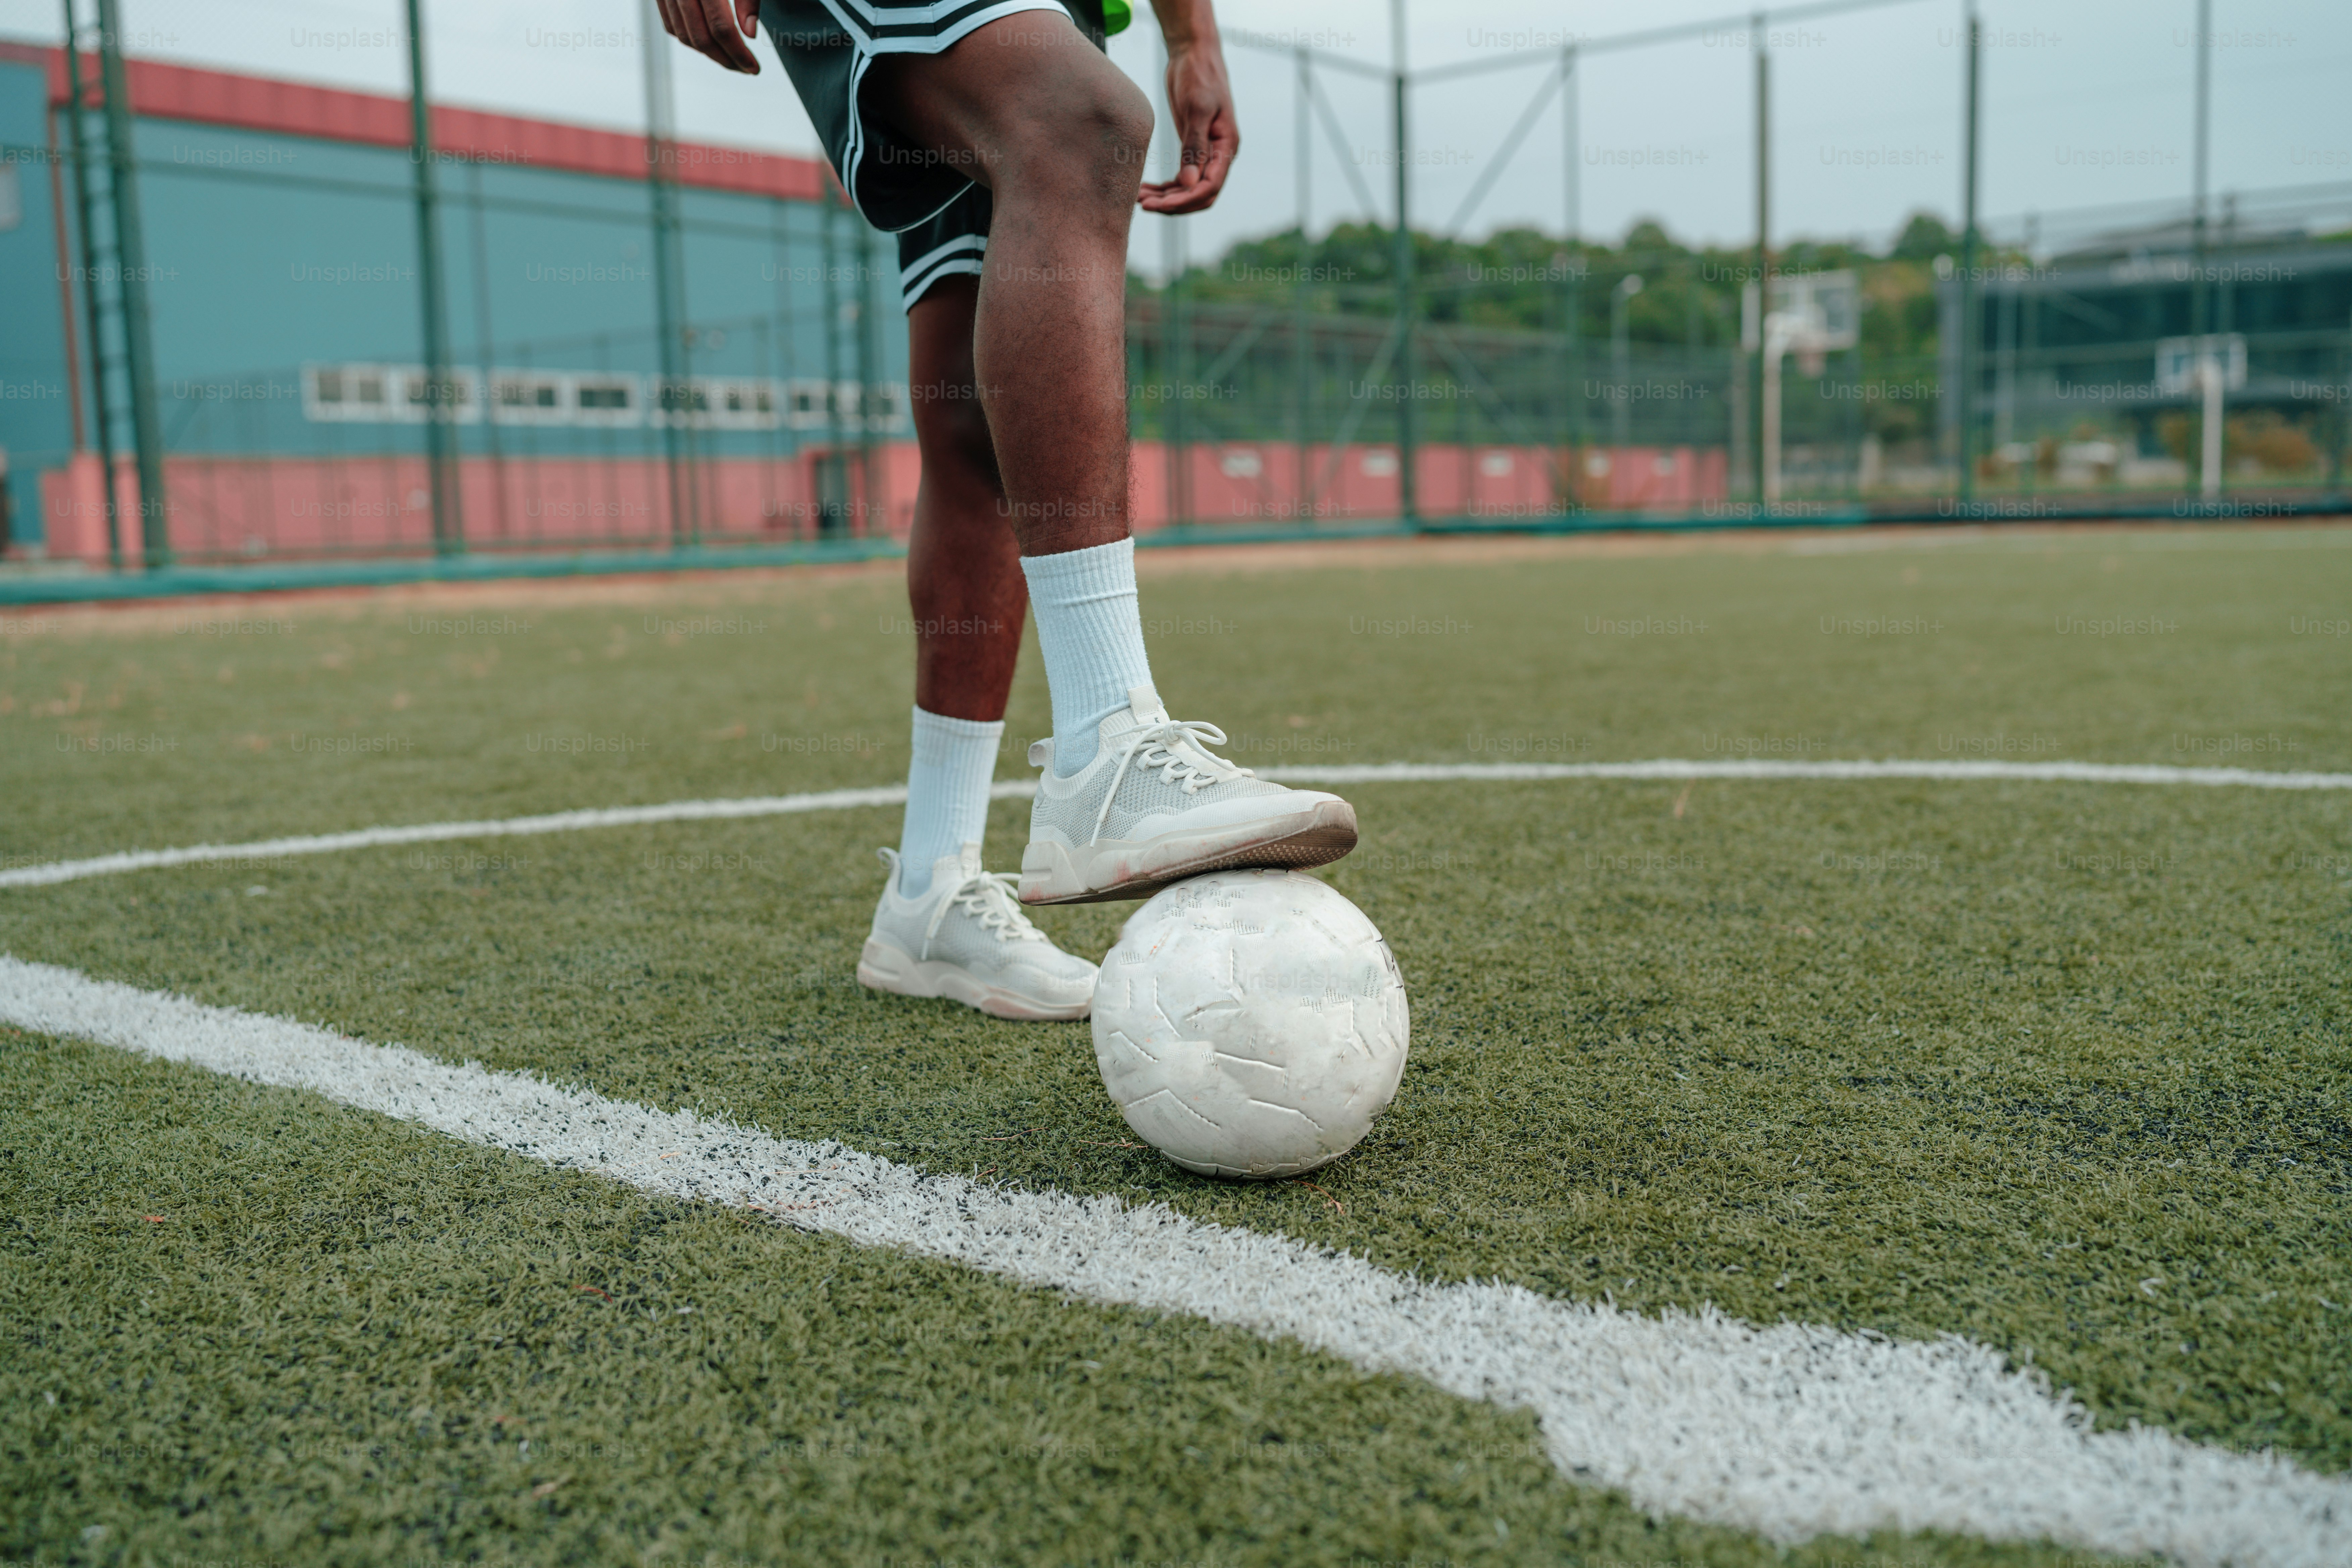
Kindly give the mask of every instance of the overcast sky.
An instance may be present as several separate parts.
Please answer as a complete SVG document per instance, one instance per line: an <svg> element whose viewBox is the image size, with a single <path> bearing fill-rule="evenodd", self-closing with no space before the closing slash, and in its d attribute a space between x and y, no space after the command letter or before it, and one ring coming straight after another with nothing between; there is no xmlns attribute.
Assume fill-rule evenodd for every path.
<svg viewBox="0 0 2352 1568"><path fill-rule="evenodd" d="M2188 196L2191 181L2195 0L1991 0L1985 16L1983 212L1990 217ZM1885 237L1916 207L1957 214L1960 181L1961 11L1955 0L1916 1L1780 26L1772 40L1775 236ZM1580 66L1579 184L1584 232L1611 238L1643 216L1686 238L1735 242L1753 234L1753 65L1743 26L1664 46L1595 53ZM2352 5L2343 0L2214 0L2212 161L2215 191L2331 184L2352 189ZM631 130L643 125L641 0L427 0L428 74L440 100ZM131 53L380 91L406 90L400 0L121 0ZM1661 0L1639 6L1578 0L1411 0L1408 54L1418 68L1722 16L1722 0ZM1191 220L1184 247L1203 259L1237 237L1288 227L1297 216L1293 64L1287 57L1230 47L1244 148L1231 190L1215 211ZM1449 222L1550 68L1542 64L1414 89L1414 223ZM814 153L815 137L763 39L764 74L740 79L673 47L671 62L682 137ZM1311 172L1313 228L1365 213L1351 172L1387 206L1392 185L1385 85L1332 72L1326 79L1346 146L1318 132ZM1561 228L1569 160L1555 100L1464 226L1474 235L1512 222ZM1228 5L1229 25L1286 36L1375 66L1391 61L1389 8L1367 0ZM1113 57L1156 94L1157 31L1140 0L1136 26L1114 42ZM58 0L0 0L0 34L54 39ZM1166 219L1139 221L1134 256L1145 271L1159 269Z"/></svg>

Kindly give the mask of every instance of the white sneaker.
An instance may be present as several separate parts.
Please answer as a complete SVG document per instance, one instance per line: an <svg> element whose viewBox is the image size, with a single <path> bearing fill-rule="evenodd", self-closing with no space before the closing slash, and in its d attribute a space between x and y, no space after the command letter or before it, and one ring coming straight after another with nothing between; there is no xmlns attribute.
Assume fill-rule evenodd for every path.
<svg viewBox="0 0 2352 1568"><path fill-rule="evenodd" d="M913 899L898 892L899 855L887 847L878 852L891 870L858 964L857 979L869 988L918 997L943 997L961 1002L998 1017L1026 1020L1080 1019L1090 1013L1097 966L1061 950L1031 922L1012 894L1012 874L989 874L981 869L980 845L968 843L960 853L939 858L928 892Z"/></svg>
<svg viewBox="0 0 2352 1568"><path fill-rule="evenodd" d="M1207 751L1206 743L1224 744L1224 733L1213 725L1171 720L1150 687L1129 691L1129 707L1101 722L1096 758L1073 776L1059 779L1052 770L1052 741L1033 743L1028 760L1045 770L1033 807L1032 836L1022 862L1019 899L1032 904L1145 899L1173 881L1224 868L1307 868L1337 860L1357 842L1356 817L1349 802L1330 794L1290 789L1261 779Z"/></svg>

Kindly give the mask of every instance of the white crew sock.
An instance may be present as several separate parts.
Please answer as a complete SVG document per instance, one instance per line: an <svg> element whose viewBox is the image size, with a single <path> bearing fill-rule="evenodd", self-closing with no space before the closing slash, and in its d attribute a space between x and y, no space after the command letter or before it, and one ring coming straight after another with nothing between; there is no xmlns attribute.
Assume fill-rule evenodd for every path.
<svg viewBox="0 0 2352 1568"><path fill-rule="evenodd" d="M1139 619L1131 538L1069 552L1021 558L1049 684L1055 735L1053 770L1057 776L1069 776L1094 759L1101 721L1128 706L1130 689L1152 685Z"/></svg>
<svg viewBox="0 0 2352 1568"><path fill-rule="evenodd" d="M991 784L1003 722L969 721L936 714L914 707L908 796L902 830L898 889L904 897L920 897L930 889L935 860L983 839Z"/></svg>

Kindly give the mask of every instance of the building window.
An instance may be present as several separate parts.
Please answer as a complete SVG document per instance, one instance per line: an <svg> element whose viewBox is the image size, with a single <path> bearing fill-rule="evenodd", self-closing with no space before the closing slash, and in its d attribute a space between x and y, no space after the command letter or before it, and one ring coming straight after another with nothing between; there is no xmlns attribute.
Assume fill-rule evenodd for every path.
<svg viewBox="0 0 2352 1568"><path fill-rule="evenodd" d="M572 416L570 378L561 374L496 371L491 379L491 412L499 424L534 426L569 424Z"/></svg>
<svg viewBox="0 0 2352 1568"><path fill-rule="evenodd" d="M740 430L772 429L783 421L781 411L786 401L786 393L779 383L761 378L694 377L688 382L661 383L656 411L656 423L686 422L698 428Z"/></svg>
<svg viewBox="0 0 2352 1568"><path fill-rule="evenodd" d="M792 382L786 389L785 398L786 422L794 429L807 429L824 426L829 423L827 384L822 381L803 379Z"/></svg>
<svg viewBox="0 0 2352 1568"><path fill-rule="evenodd" d="M745 431L826 426L838 414L845 429L903 427L906 390L899 383L867 389L870 400L861 408L857 384L810 381L787 384L766 378L698 377L671 381L614 373L497 369L488 374L452 367L441 395L454 411L452 423L478 423L486 410L498 424L608 427L685 424L697 428ZM307 366L302 374L306 417L321 422L424 423L435 401L432 383L420 366L347 363Z"/></svg>
<svg viewBox="0 0 2352 1568"><path fill-rule="evenodd" d="M384 366L363 364L316 365L304 367L303 386L306 417L315 422L381 422L394 417L387 394L388 372Z"/></svg>
<svg viewBox="0 0 2352 1568"><path fill-rule="evenodd" d="M650 400L654 423L660 426L681 425L700 426L709 425L709 386L708 381L692 381L654 378Z"/></svg>
<svg viewBox="0 0 2352 1568"><path fill-rule="evenodd" d="M773 429L780 424L781 388L774 382L755 378L724 379L703 382L708 407L707 422L715 427L735 429Z"/></svg>
<svg viewBox="0 0 2352 1568"><path fill-rule="evenodd" d="M909 428L908 387L903 383L884 383L869 388L868 416L871 422L869 427L877 431Z"/></svg>
<svg viewBox="0 0 2352 1568"><path fill-rule="evenodd" d="M403 367L396 373L404 405L400 411L409 422L426 423L430 408L437 405L450 409L448 423L471 423L479 420L480 411L473 373L451 369L443 376L436 397L434 382L423 367Z"/></svg>
<svg viewBox="0 0 2352 1568"><path fill-rule="evenodd" d="M639 384L635 377L603 374L573 377L572 416L578 424L604 427L636 426L642 419L642 406Z"/></svg>

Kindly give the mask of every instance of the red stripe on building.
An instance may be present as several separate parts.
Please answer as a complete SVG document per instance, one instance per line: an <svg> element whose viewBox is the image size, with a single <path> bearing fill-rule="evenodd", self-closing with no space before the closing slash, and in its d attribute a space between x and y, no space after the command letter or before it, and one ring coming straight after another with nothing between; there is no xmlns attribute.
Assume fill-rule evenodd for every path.
<svg viewBox="0 0 2352 1568"><path fill-rule="evenodd" d="M410 140L409 100L131 58L126 65L131 108L140 116L351 143L405 149ZM632 180L646 178L647 148L644 135L437 105L431 113L436 151L454 157ZM710 144L674 143L676 180L683 185L790 199L815 200L834 188L830 172L821 161ZM46 67L52 106L64 106L68 96L62 48L0 42L0 59ZM97 57L85 55L85 90L100 79Z"/></svg>

